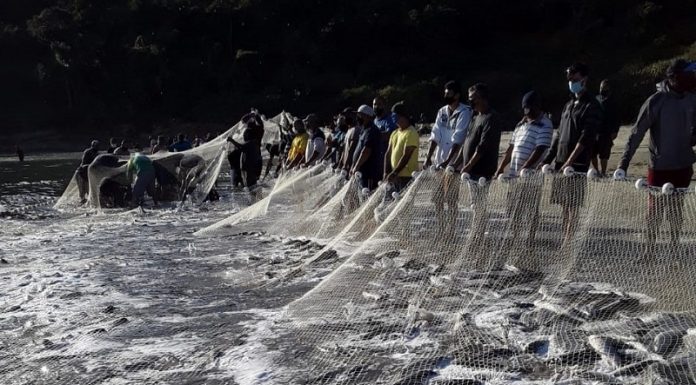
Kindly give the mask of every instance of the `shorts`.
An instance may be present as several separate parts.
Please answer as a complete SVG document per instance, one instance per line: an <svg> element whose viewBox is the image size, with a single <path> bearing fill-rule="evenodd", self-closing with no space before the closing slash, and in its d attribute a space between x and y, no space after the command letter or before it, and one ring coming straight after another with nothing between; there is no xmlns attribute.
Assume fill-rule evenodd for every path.
<svg viewBox="0 0 696 385"><path fill-rule="evenodd" d="M688 188L691 182L691 179L693 175L693 168L691 167L673 170L658 170L648 169L648 185L656 187L660 187L667 183L671 183L676 188ZM656 198L653 194L649 194L648 199L649 209L652 210L655 208Z"/></svg>
<svg viewBox="0 0 696 385"><path fill-rule="evenodd" d="M611 150L613 146L613 140L610 135L601 134L597 139L593 147L593 155L599 157L599 159L605 160L609 159L611 154Z"/></svg>
<svg viewBox="0 0 696 385"><path fill-rule="evenodd" d="M392 181L393 186L392 192L400 192L407 187L408 183L410 182L412 178L410 177L406 177L396 176Z"/></svg>
<svg viewBox="0 0 696 385"><path fill-rule="evenodd" d="M553 177L551 191L550 203L560 205L563 207L575 208L584 205L585 198L587 187L587 178L581 175L575 175L568 177L560 173L556 173ZM587 171L588 167L577 167L576 172L582 173ZM562 164L556 164L555 170L559 171Z"/></svg>
<svg viewBox="0 0 696 385"><path fill-rule="evenodd" d="M652 186L661 187L668 182L673 184L675 188L685 188L689 187L693 174L693 170L692 166L687 168L672 170L658 170L648 169L648 175L647 179L648 185Z"/></svg>

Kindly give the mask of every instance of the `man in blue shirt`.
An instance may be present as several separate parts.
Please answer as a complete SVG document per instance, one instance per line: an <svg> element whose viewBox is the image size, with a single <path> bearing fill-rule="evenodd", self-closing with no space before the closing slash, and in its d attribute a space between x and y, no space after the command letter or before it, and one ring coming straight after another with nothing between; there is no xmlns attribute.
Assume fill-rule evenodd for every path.
<svg viewBox="0 0 696 385"><path fill-rule="evenodd" d="M180 152L188 150L190 150L192 147L191 143L185 138L184 134L180 133L177 136L177 141L173 144L170 146L169 150L172 152Z"/></svg>

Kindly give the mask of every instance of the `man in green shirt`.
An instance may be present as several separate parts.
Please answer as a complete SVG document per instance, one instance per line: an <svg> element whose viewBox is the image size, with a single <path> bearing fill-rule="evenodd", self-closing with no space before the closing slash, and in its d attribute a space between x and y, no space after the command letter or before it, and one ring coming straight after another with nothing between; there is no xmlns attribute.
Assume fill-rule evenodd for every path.
<svg viewBox="0 0 696 385"><path fill-rule="evenodd" d="M157 203L157 199L155 195L155 179L156 175L154 166L151 159L140 153L135 153L130 159L127 164L127 177L129 181L134 173L135 175L135 181L133 187L132 202L134 206L142 206L145 192L147 191L148 195L152 197L156 206Z"/></svg>

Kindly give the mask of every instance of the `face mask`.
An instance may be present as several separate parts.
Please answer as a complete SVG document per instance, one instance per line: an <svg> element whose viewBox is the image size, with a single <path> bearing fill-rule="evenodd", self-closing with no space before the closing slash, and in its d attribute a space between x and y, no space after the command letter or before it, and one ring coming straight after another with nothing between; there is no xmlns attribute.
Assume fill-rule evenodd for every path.
<svg viewBox="0 0 696 385"><path fill-rule="evenodd" d="M450 105L454 102L455 98L452 96L445 96L443 99L446 105Z"/></svg>
<svg viewBox="0 0 696 385"><path fill-rule="evenodd" d="M384 108L380 107L376 107L375 106L374 111L377 116L381 116L384 112Z"/></svg>
<svg viewBox="0 0 696 385"><path fill-rule="evenodd" d="M582 86L582 81L579 81L575 82L569 81L569 90L574 94L579 94L584 88L583 84Z"/></svg>

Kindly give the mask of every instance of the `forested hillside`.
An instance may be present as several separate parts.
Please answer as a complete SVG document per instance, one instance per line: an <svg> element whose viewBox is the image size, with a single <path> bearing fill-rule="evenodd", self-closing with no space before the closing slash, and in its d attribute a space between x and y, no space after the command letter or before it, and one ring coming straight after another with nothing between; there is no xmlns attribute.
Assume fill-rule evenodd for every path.
<svg viewBox="0 0 696 385"><path fill-rule="evenodd" d="M696 60L696 0L635 1L623 0L531 0L527 1L409 0L273 0L26 0L0 2L0 80L2 85L0 127L3 134L46 129L73 134L97 129L106 135L140 131L167 131L182 123L228 125L252 106L273 114L284 108L302 115L314 110L327 117L344 106L369 101L377 91L392 100L408 99L418 111L434 116L444 80L458 77L465 85L482 80L490 84L497 109L514 121L522 92L533 87L543 92L548 110L557 112L567 94L564 69L570 63L580 59L590 64L595 82L604 77L613 78L623 106L623 119L631 120L642 99L652 91L668 60L681 55Z"/></svg>

